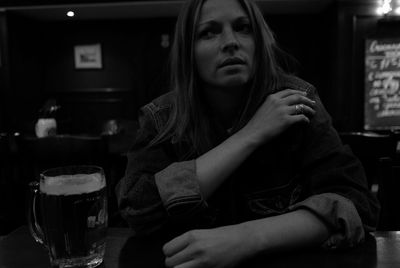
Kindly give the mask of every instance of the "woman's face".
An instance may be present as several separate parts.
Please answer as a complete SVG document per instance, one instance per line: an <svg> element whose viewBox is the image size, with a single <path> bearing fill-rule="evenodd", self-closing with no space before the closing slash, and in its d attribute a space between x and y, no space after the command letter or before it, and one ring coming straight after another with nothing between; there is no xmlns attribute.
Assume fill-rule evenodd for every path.
<svg viewBox="0 0 400 268"><path fill-rule="evenodd" d="M194 50L196 65L200 78L207 84L214 87L241 87L250 79L253 72L253 61L255 45L252 28L247 14L237 0L207 0L202 7L199 21L196 28L196 34Z"/></svg>

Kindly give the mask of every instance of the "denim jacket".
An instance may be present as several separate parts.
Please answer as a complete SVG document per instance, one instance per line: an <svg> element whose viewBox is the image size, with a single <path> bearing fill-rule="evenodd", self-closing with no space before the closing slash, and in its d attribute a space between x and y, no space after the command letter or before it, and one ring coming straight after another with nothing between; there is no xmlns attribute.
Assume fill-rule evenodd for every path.
<svg viewBox="0 0 400 268"><path fill-rule="evenodd" d="M116 189L119 207L122 215L137 234L141 235L162 229L173 229L181 231L198 228L208 228L282 214L298 209L307 209L316 215L330 227L333 234L322 246L329 248L353 246L364 240L364 232L374 230L378 220L379 204L368 189L364 172L361 164L348 147L343 145L337 133L332 126L330 117L323 106L313 86L298 78L290 76L284 78L277 90L288 88L311 92L316 103L316 113L309 124L293 126L272 141L260 147L206 200L202 196L196 176L196 166L194 158L185 159L181 151L172 139L156 146L148 147L148 143L162 130L168 120L173 102L174 93L167 93L141 108L140 126L135 143L129 152L126 172ZM227 131L224 138L230 135Z"/></svg>

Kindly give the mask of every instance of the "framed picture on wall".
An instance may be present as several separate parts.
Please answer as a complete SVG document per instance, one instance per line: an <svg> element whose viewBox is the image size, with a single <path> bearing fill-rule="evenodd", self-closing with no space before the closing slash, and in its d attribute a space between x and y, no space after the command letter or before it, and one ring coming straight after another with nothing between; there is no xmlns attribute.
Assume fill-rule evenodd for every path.
<svg viewBox="0 0 400 268"><path fill-rule="evenodd" d="M101 44L92 44L88 45L78 45L74 46L74 50L75 68L78 69L101 69L102 67L102 61Z"/></svg>

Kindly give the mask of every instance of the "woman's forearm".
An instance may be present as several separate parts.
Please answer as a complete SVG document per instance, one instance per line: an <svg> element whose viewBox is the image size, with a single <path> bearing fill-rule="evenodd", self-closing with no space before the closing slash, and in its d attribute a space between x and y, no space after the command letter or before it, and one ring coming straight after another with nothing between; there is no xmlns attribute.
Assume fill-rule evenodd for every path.
<svg viewBox="0 0 400 268"><path fill-rule="evenodd" d="M266 254L291 249L322 245L329 238L330 232L326 225L316 216L309 211L300 209L283 215L245 222L240 224L226 226L210 229L191 230L175 238L164 245L163 250L166 257L166 263L167 267L184 266L190 264L209 264L205 267L232 267L260 253Z"/></svg>
<svg viewBox="0 0 400 268"><path fill-rule="evenodd" d="M301 209L281 215L245 222L240 224L240 227L250 240L250 244L254 246L253 253L270 252L288 250L303 247L320 245L328 239L331 233L328 226L324 222L311 212L305 209Z"/></svg>
<svg viewBox="0 0 400 268"><path fill-rule="evenodd" d="M256 149L258 145L254 142L247 138L244 132L239 131L220 144L196 159L196 174L199 181L200 188L203 196L207 199L224 180Z"/></svg>

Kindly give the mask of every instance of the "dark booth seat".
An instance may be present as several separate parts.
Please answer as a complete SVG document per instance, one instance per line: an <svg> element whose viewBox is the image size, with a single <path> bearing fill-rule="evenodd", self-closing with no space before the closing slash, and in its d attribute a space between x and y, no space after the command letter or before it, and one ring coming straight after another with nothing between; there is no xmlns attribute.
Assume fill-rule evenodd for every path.
<svg viewBox="0 0 400 268"><path fill-rule="evenodd" d="M374 157L391 156L396 154L396 145L397 141L395 136L391 134L385 134L370 132L340 132L339 134L344 144L348 144L352 149L355 154L359 157Z"/></svg>
<svg viewBox="0 0 400 268"><path fill-rule="evenodd" d="M8 137L6 133L0 133L0 185L5 182L5 181L7 174L6 170L9 158L10 153L8 141Z"/></svg>
<svg viewBox="0 0 400 268"><path fill-rule="evenodd" d="M17 175L17 170L15 150L13 140L13 135L6 133L0 133L0 236L6 234L24 222L25 218L24 216L25 202L24 195L25 191L24 186L19 183Z"/></svg>
<svg viewBox="0 0 400 268"><path fill-rule="evenodd" d="M380 164L379 159L383 157L394 157L396 154L396 149L397 141L394 135L388 134L383 134L371 132L343 132L339 133L343 143L349 145L354 154L358 157L362 164L366 172L367 177L370 188L374 184L378 184L379 176L379 168Z"/></svg>
<svg viewBox="0 0 400 268"><path fill-rule="evenodd" d="M369 132L345 132L347 133L339 133L343 143L349 145L354 153L360 160L366 172L369 185L372 191L376 194L381 206L381 212L378 226L378 230L388 231L389 230L400 230L400 212L399 214L400 198L399 192L400 186L400 159L398 149L399 136L394 134L384 134ZM371 187L374 185L378 187Z"/></svg>
<svg viewBox="0 0 400 268"><path fill-rule="evenodd" d="M0 236L1 236L9 232L12 228L14 224L12 219L10 219L10 208L7 204L7 200L9 199L12 189L11 185L9 167L10 152L9 148L8 137L6 133L0 133Z"/></svg>
<svg viewBox="0 0 400 268"><path fill-rule="evenodd" d="M379 165L379 185L378 198L380 202L381 206L380 222L379 222L378 230L391 231L400 231L400 196L399 192L400 188L400 159L388 157L380 158Z"/></svg>

